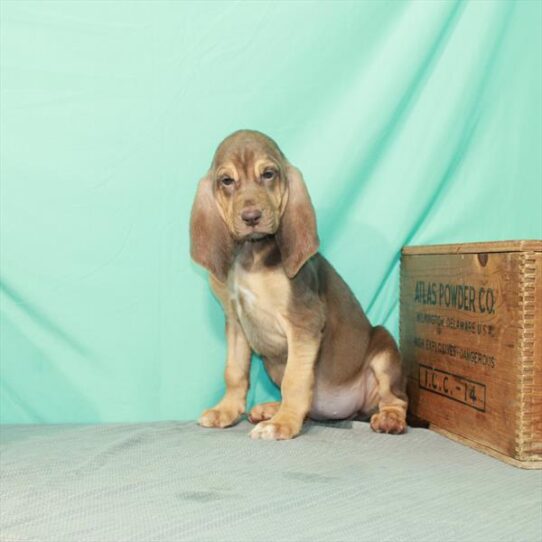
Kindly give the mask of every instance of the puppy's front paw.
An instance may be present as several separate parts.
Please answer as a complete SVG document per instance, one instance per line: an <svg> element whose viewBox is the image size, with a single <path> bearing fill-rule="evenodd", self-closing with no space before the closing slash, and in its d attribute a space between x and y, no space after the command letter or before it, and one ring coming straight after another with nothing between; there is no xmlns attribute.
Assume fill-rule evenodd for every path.
<svg viewBox="0 0 542 542"><path fill-rule="evenodd" d="M233 410L220 408L212 408L203 412L198 422L200 426L211 428L226 428L236 423L240 416L237 410Z"/></svg>
<svg viewBox="0 0 542 542"><path fill-rule="evenodd" d="M248 418L251 423L257 423L262 421L271 419L277 412L280 407L281 402L270 402L266 403L263 403L256 406L249 412Z"/></svg>
<svg viewBox="0 0 542 542"><path fill-rule="evenodd" d="M300 424L290 421L283 421L272 418L271 420L258 423L255 428L251 431L250 435L253 439L276 440L284 440L291 439L298 435L301 429Z"/></svg>
<svg viewBox="0 0 542 542"><path fill-rule="evenodd" d="M400 409L390 409L388 410L383 410L375 414L371 418L370 425L374 432L384 433L399 434L405 432L406 428L406 422L404 410Z"/></svg>

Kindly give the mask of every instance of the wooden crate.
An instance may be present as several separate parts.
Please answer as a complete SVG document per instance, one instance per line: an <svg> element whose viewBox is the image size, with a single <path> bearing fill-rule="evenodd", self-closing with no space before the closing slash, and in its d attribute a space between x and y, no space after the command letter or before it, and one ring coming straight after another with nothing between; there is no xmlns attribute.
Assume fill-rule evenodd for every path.
<svg viewBox="0 0 542 542"><path fill-rule="evenodd" d="M407 370L411 415L429 422L431 428L465 444L516 466L527 468L542 468L542 241L512 241L504 242L406 247L402 250L401 272L400 341L402 354Z"/></svg>

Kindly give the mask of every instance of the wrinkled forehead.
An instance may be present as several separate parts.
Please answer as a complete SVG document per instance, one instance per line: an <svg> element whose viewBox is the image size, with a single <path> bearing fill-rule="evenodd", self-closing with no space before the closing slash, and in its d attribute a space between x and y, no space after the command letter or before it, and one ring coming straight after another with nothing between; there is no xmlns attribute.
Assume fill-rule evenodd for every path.
<svg viewBox="0 0 542 542"><path fill-rule="evenodd" d="M283 168L284 160L284 156L276 144L271 139L249 137L241 138L227 138L218 148L215 154L212 165L216 175L224 173L233 174L244 177L250 177L254 175L259 176L266 167L274 167L279 171Z"/></svg>

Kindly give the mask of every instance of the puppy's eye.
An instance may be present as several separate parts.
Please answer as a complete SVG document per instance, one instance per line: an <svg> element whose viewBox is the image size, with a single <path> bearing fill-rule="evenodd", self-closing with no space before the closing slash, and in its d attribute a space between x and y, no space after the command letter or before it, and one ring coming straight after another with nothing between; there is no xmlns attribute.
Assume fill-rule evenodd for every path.
<svg viewBox="0 0 542 542"><path fill-rule="evenodd" d="M222 178L220 182L224 185L227 186L231 186L234 182L234 180L230 177L224 177L226 178Z"/></svg>
<svg viewBox="0 0 542 542"><path fill-rule="evenodd" d="M262 177L265 180L270 180L274 178L275 176L275 171L273 170L268 169L263 172Z"/></svg>

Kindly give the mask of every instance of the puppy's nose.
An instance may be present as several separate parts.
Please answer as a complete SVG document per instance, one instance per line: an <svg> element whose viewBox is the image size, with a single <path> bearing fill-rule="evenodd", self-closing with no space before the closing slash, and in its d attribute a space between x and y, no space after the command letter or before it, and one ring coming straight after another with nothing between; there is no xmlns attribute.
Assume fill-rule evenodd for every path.
<svg viewBox="0 0 542 542"><path fill-rule="evenodd" d="M246 224L250 226L254 226L258 224L260 220L262 215L261 211L255 208L248 208L243 210L241 214L241 218Z"/></svg>

